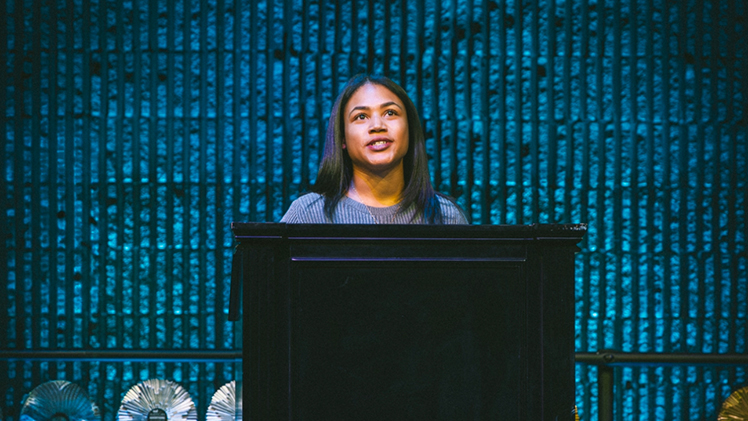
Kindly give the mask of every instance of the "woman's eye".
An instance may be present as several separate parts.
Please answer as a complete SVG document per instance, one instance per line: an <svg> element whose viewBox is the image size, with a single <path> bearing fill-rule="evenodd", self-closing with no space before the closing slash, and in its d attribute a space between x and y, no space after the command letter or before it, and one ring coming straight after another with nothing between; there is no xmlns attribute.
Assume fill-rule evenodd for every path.
<svg viewBox="0 0 748 421"><path fill-rule="evenodd" d="M396 111L391 109L387 110L386 109L385 114L388 116L392 116L397 115Z"/></svg>
<svg viewBox="0 0 748 421"><path fill-rule="evenodd" d="M354 117L354 120L362 120L366 118L365 114L359 114Z"/></svg>

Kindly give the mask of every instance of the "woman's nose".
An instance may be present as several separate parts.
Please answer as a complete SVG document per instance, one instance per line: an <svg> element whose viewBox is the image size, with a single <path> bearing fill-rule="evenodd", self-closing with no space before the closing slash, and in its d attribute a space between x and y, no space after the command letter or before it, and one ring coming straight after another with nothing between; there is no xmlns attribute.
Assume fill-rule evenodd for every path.
<svg viewBox="0 0 748 421"><path fill-rule="evenodd" d="M384 119L380 116L374 115L370 120L370 132L386 130L386 126L384 122Z"/></svg>

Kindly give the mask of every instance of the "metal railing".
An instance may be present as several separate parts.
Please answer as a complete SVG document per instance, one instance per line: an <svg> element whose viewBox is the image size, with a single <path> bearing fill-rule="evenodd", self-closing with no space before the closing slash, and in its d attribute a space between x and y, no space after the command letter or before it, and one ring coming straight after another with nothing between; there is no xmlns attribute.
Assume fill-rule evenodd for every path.
<svg viewBox="0 0 748 421"><path fill-rule="evenodd" d="M614 412L614 385L615 381L614 368L619 367L705 366L748 366L748 354L684 354L662 353L631 353L612 350L604 350L594 353L575 353L576 363L598 366L598 421L612 421ZM242 350L98 350L94 351L84 350L3 350L0 354L0 360L47 361L91 361L126 362L241 362Z"/></svg>
<svg viewBox="0 0 748 421"><path fill-rule="evenodd" d="M192 362L211 363L241 362L242 350L119 350L109 350L0 350L0 360L45 361L75 361L118 362L151 362L188 363Z"/></svg>
<svg viewBox="0 0 748 421"><path fill-rule="evenodd" d="M614 412L614 367L652 367L675 366L748 366L748 355L744 354L684 354L662 353L636 353L620 352L613 350L602 350L595 353L575 353L576 363L596 365L598 369L598 421L612 421Z"/></svg>

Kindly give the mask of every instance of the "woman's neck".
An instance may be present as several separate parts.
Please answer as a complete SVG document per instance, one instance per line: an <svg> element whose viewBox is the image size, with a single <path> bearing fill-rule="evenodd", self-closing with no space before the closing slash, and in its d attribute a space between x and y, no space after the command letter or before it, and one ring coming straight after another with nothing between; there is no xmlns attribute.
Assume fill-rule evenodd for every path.
<svg viewBox="0 0 748 421"><path fill-rule="evenodd" d="M362 201L365 205L373 207L384 207L393 206L399 203L404 186L404 178L402 166L400 166L384 174L373 174L354 168L353 174L352 187L355 191L352 199Z"/></svg>

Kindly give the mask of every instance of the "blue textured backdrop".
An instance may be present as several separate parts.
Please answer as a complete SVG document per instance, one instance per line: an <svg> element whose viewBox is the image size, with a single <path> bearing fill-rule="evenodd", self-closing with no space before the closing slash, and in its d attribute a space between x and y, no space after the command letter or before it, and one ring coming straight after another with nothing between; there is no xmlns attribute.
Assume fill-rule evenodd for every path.
<svg viewBox="0 0 748 421"><path fill-rule="evenodd" d="M384 74L403 84L421 111L435 186L458 199L476 223L588 222L591 226L577 265L577 351L611 348L627 351L745 353L748 293L746 199L748 192L746 10L744 1L592 0L475 0L379 2L287 1L33 1L7 0L0 8L0 55L5 69L0 81L2 173L0 233L0 349L233 349L236 331L225 319L232 245L230 221L277 221L294 198L314 181L329 110L341 84L358 70ZM213 391L233 377L233 364L1 362L0 404L7 418L17 420L23 394L46 379L68 379L86 387L107 421L113 419L124 391L140 380L165 376L184 384L196 400L202 417ZM729 391L747 384L745 368L618 368L616 419L712 419ZM583 419L596 419L596 369L578 365L576 394Z"/></svg>

